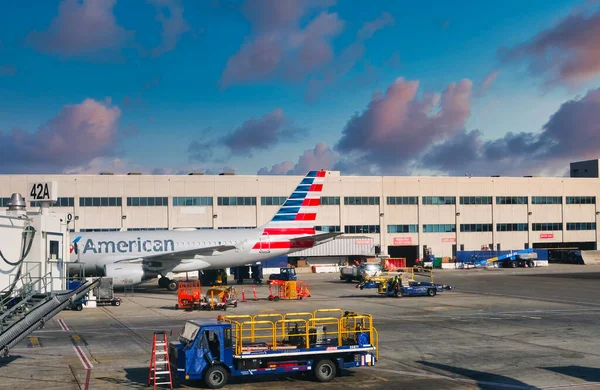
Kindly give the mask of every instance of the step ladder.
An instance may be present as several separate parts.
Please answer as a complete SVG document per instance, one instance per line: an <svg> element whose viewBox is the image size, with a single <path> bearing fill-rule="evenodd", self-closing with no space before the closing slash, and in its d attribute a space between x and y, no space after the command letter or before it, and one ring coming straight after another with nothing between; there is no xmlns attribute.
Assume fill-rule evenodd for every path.
<svg viewBox="0 0 600 390"><path fill-rule="evenodd" d="M154 384L154 390L158 386L165 385L169 385L170 390L173 388L168 351L168 344L166 332L162 331L154 332L153 341L152 354L150 362L148 385Z"/></svg>

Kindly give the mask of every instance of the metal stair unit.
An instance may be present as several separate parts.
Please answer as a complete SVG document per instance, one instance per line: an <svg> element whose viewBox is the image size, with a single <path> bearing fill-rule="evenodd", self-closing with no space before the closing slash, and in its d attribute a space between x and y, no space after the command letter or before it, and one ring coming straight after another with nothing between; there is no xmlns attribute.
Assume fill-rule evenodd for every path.
<svg viewBox="0 0 600 390"><path fill-rule="evenodd" d="M3 298L0 301L0 355L7 356L10 349L15 345L34 331L44 326L45 323L69 305L70 302L80 299L91 289L99 284L99 279L85 282L76 289L68 291L48 292L52 278L49 273L40 278L32 278L30 272L20 277L21 289L10 291L8 287L0 293Z"/></svg>

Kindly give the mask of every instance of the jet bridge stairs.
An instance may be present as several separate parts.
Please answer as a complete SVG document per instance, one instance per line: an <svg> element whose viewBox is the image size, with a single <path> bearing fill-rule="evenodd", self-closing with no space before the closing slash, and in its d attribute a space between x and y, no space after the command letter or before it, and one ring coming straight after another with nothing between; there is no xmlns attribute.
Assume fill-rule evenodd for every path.
<svg viewBox="0 0 600 390"><path fill-rule="evenodd" d="M13 285L21 285L19 289L14 289L10 286L0 292L0 356L7 356L10 349L34 331L43 327L45 323L63 310L73 301L81 299L90 290L99 284L99 279L87 281L73 290L57 291L50 291L52 277L48 274L40 278L32 278L29 272L20 278L19 283Z"/></svg>

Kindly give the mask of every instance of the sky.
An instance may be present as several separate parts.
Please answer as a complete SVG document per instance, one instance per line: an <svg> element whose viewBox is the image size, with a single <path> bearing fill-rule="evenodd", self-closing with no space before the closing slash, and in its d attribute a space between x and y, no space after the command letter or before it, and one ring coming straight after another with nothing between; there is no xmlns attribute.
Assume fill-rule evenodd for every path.
<svg viewBox="0 0 600 390"><path fill-rule="evenodd" d="M462 0L425 2L374 0L43 0L31 3L2 0L0 16L0 174L25 173L112 173L185 174L190 172L252 174L303 174L312 169L334 169L345 175L565 175L570 161L600 158L600 2L543 0L488 2Z"/></svg>

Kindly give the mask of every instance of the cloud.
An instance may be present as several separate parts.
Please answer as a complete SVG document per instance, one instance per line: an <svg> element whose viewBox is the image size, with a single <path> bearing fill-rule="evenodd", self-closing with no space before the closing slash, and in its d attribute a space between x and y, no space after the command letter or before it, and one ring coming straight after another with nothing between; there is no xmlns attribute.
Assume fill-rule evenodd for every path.
<svg viewBox="0 0 600 390"><path fill-rule="evenodd" d="M17 71L16 67L13 65L0 65L0 77L3 77L12 76L16 75Z"/></svg>
<svg viewBox="0 0 600 390"><path fill-rule="evenodd" d="M306 102L313 102L320 96L327 87L333 84L350 72L363 57L366 50L365 41L373 37L376 32L384 28L395 24L394 16L384 11L379 17L372 21L364 23L360 30L357 32L355 40L345 47L341 52L339 56L329 68L328 70L321 74L313 75L310 77L308 86L305 95ZM397 58L392 58L391 60L396 67L399 62L399 54L395 53Z"/></svg>
<svg viewBox="0 0 600 390"><path fill-rule="evenodd" d="M476 95L478 96L482 96L485 94L492 84L500 74L500 71L494 69L491 73L486 76L482 83L477 90Z"/></svg>
<svg viewBox="0 0 600 390"><path fill-rule="evenodd" d="M502 47L499 52L500 58L507 63L523 63L527 64L529 72L535 76L541 75L546 83L550 85L561 84L571 86L577 86L584 82L600 75L600 13L600 9L593 12L578 8L554 26L540 32L528 41L508 49Z"/></svg>
<svg viewBox="0 0 600 390"><path fill-rule="evenodd" d="M118 143L119 135L118 121L121 115L121 111L118 107L91 99L85 99L82 103L64 106L56 116L45 123L32 133L17 129L7 133L0 133L0 168L6 172L17 172L28 169L40 172L52 172L69 167L82 165L97 157L105 157L114 155Z"/></svg>
<svg viewBox="0 0 600 390"><path fill-rule="evenodd" d="M236 53L228 60L220 81L221 87L225 88L233 84L259 81L272 77L295 80L302 79L310 72L329 62L334 55L330 40L341 32L344 24L336 14L323 11L309 20L305 27L300 26L301 18L314 9L321 10L330 6L332 1L293 1L289 0L277 1L261 0L257 1L246 1L240 9L252 27L251 34Z"/></svg>
<svg viewBox="0 0 600 390"><path fill-rule="evenodd" d="M176 46L182 34L183 34L191 30L189 26L183 17L183 6L179 0L149 0L150 3L155 6L157 10L157 14L156 18L162 26L162 41L159 46L152 50L152 55L156 57L173 50Z"/></svg>
<svg viewBox="0 0 600 390"><path fill-rule="evenodd" d="M64 0L59 4L58 15L52 20L47 30L30 32L26 38L29 43L38 50L44 53L69 57L83 56L88 57L109 57L120 56L121 49L132 44L134 36L134 32L126 30L117 24L113 11L116 0Z"/></svg>
<svg viewBox="0 0 600 390"><path fill-rule="evenodd" d="M338 168L357 173L366 172L396 172L400 169L404 169L412 163L435 142L449 137L462 130L471 111L471 98L472 82L467 79L451 84L440 94L425 93L418 98L419 81L407 81L400 77L390 85L385 94L376 93L364 112L355 114L347 123L334 149L346 158L336 164Z"/></svg>
<svg viewBox="0 0 600 390"><path fill-rule="evenodd" d="M338 159L338 155L325 143L319 143L315 145L314 149L305 150L299 157L297 163L294 163L290 161L285 161L281 163L273 165L270 169L266 167L261 168L258 172L259 175L302 175L312 170L329 169L334 166L335 161Z"/></svg>
<svg viewBox="0 0 600 390"><path fill-rule="evenodd" d="M281 142L287 142L296 140L305 134L305 130L294 126L286 116L281 108L277 108L259 118L253 118L246 120L243 124L233 131L223 136L215 136L215 131L210 128L201 132L200 137L201 141L192 141L188 147L188 151L191 159L203 162L207 161L218 155L216 149L220 148L224 148L231 154L237 156L251 156L253 151L260 150L265 150ZM225 158L218 161L224 161L228 158Z"/></svg>
<svg viewBox="0 0 600 390"><path fill-rule="evenodd" d="M537 174L547 174L551 175L562 174L569 162L576 160L596 159L600 148L600 89L589 91L586 95L565 102L549 119L539 132L523 132L517 133L509 132L499 139L484 140L482 133L476 130L468 132L464 131L455 134L450 138L439 143L432 147L421 160L420 166L453 174L463 174L467 172L480 175L493 174L514 175Z"/></svg>

